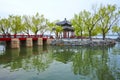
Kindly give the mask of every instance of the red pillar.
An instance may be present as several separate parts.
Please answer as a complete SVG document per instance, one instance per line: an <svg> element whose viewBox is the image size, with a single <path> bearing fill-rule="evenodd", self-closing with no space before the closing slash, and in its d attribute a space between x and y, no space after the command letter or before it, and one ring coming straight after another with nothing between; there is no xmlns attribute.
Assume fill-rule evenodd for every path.
<svg viewBox="0 0 120 80"><path fill-rule="evenodd" d="M66 38L69 38L69 30L68 33L68 37Z"/></svg>
<svg viewBox="0 0 120 80"><path fill-rule="evenodd" d="M63 38L67 38L67 32L65 30L63 33Z"/></svg>
<svg viewBox="0 0 120 80"><path fill-rule="evenodd" d="M72 39L74 36L74 32L71 32Z"/></svg>

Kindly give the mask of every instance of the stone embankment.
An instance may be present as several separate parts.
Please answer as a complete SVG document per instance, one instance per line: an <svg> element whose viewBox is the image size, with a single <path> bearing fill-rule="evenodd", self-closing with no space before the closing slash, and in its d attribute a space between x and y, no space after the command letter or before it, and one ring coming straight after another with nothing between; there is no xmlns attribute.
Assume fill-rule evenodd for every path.
<svg viewBox="0 0 120 80"><path fill-rule="evenodd" d="M61 39L57 40L53 40L51 43L51 45L55 45L62 46L66 45L71 46L104 46L115 45L116 41L115 43L115 40L109 39L111 40L107 40L95 39L91 41L87 39L82 40L82 41L79 39Z"/></svg>

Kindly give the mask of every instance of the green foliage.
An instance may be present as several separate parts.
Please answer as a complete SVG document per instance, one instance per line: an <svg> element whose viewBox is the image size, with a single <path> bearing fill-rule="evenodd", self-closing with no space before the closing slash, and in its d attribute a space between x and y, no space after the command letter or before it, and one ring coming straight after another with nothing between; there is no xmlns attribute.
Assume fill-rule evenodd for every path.
<svg viewBox="0 0 120 80"><path fill-rule="evenodd" d="M117 9L115 5L108 5L106 6L101 6L99 10L99 13L98 13L101 18L99 24L101 32L102 36L103 34L103 39L105 39L105 37L109 30L118 23L118 22L120 15L119 11L117 11Z"/></svg>
<svg viewBox="0 0 120 80"><path fill-rule="evenodd" d="M114 26L113 25L112 30L113 33L117 33L119 37L120 35L120 27L118 26Z"/></svg>
<svg viewBox="0 0 120 80"><path fill-rule="evenodd" d="M87 11L83 11L84 16L83 14L84 18L85 19L83 19L85 23L86 32L88 33L90 40L92 40L91 37L92 36L94 36L98 34L97 30L96 32L97 26L97 24L100 19L100 18L98 14L94 12L93 14Z"/></svg>
<svg viewBox="0 0 120 80"><path fill-rule="evenodd" d="M56 38L57 36L58 38L63 30L61 26L56 25L56 23L60 20L56 20L56 21L46 23L48 24L48 29L51 33L50 32L50 36L53 31L56 35Z"/></svg>
<svg viewBox="0 0 120 80"><path fill-rule="evenodd" d="M32 27L31 22L31 17L26 15L25 14L22 18L23 24L24 27L23 32L27 33L29 35L30 34L29 31L30 31Z"/></svg>
<svg viewBox="0 0 120 80"><path fill-rule="evenodd" d="M75 33L78 37L80 35L82 38L84 31L84 25L83 18L81 14L82 14L82 12L78 14L75 14L73 19L71 21L75 30Z"/></svg>
<svg viewBox="0 0 120 80"><path fill-rule="evenodd" d="M85 11L81 11L79 14L75 14L73 20L72 18L72 23L75 29L75 32L78 37L78 35L83 36L89 36L89 37L91 41L91 36L94 36L98 34L100 32L96 30L98 30L97 25L97 23L100 19L98 14L93 14L88 11L84 10Z"/></svg>
<svg viewBox="0 0 120 80"><path fill-rule="evenodd" d="M9 30L10 29L9 20L5 18L4 18L0 20L0 32L3 34L10 33Z"/></svg>
<svg viewBox="0 0 120 80"><path fill-rule="evenodd" d="M108 31L112 29L112 31L120 34L119 29L116 29L118 28L114 26L118 26L118 24L120 17L120 10L116 8L118 7L114 5L110 5L104 6L103 5L99 8L97 9L92 12L91 12L84 10L79 13L74 15L74 16L71 20L73 26L75 30L75 35L80 36L89 36L90 40L92 39L91 37L96 35L101 34L103 35L103 39L105 39L105 37L108 32ZM59 21L55 21L51 22L49 20L44 17L44 15L39 15L39 13L34 14L36 15L30 16L25 15L21 17L22 16L15 16L11 15L7 18L0 19L0 33L3 34L9 33L13 32L15 34L23 32L29 34L32 32L35 34L37 34L39 31L42 35L43 34L47 31L53 32L53 29L55 29L54 32L58 34L60 34L62 31L62 27L60 27L55 24L55 23Z"/></svg>
<svg viewBox="0 0 120 80"><path fill-rule="evenodd" d="M15 34L22 32L23 28L21 17L22 16L9 16L10 19L12 23L11 24L11 31Z"/></svg>
<svg viewBox="0 0 120 80"><path fill-rule="evenodd" d="M39 15L39 13L35 13L37 14L34 16L32 16L32 26L31 31L35 34L37 34L39 30L43 35L45 29L48 27L47 24L47 22L48 20L44 18L44 15Z"/></svg>
<svg viewBox="0 0 120 80"><path fill-rule="evenodd" d="M120 32L120 27L116 26L113 26L112 28L112 32Z"/></svg>
<svg viewBox="0 0 120 80"><path fill-rule="evenodd" d="M56 26L56 32L62 32L62 30L63 30L61 26Z"/></svg>
<svg viewBox="0 0 120 80"><path fill-rule="evenodd" d="M49 20L48 25L49 27L48 28L51 32L57 27L56 22L60 21L58 20L51 22Z"/></svg>

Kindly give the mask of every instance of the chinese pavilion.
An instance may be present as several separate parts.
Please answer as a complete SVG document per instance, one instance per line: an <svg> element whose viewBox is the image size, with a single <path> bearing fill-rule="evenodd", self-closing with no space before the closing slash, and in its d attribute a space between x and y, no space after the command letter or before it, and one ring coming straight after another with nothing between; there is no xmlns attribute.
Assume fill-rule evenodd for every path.
<svg viewBox="0 0 120 80"><path fill-rule="evenodd" d="M74 28L73 28L71 23L70 22L66 20L66 19L65 17L64 21L57 22L56 25L61 26L63 30L62 37L63 38L72 38L70 37L74 36Z"/></svg>

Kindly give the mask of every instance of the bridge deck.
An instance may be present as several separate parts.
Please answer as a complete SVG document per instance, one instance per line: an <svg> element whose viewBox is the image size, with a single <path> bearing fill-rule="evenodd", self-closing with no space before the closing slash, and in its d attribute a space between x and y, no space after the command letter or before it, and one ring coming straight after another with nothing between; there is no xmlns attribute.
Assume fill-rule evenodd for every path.
<svg viewBox="0 0 120 80"><path fill-rule="evenodd" d="M16 38L18 38L20 40L26 40L26 38L32 38L34 40L38 40L38 38L42 38L43 40L47 40L48 36L36 35L0 35L0 41L11 41L11 39Z"/></svg>

